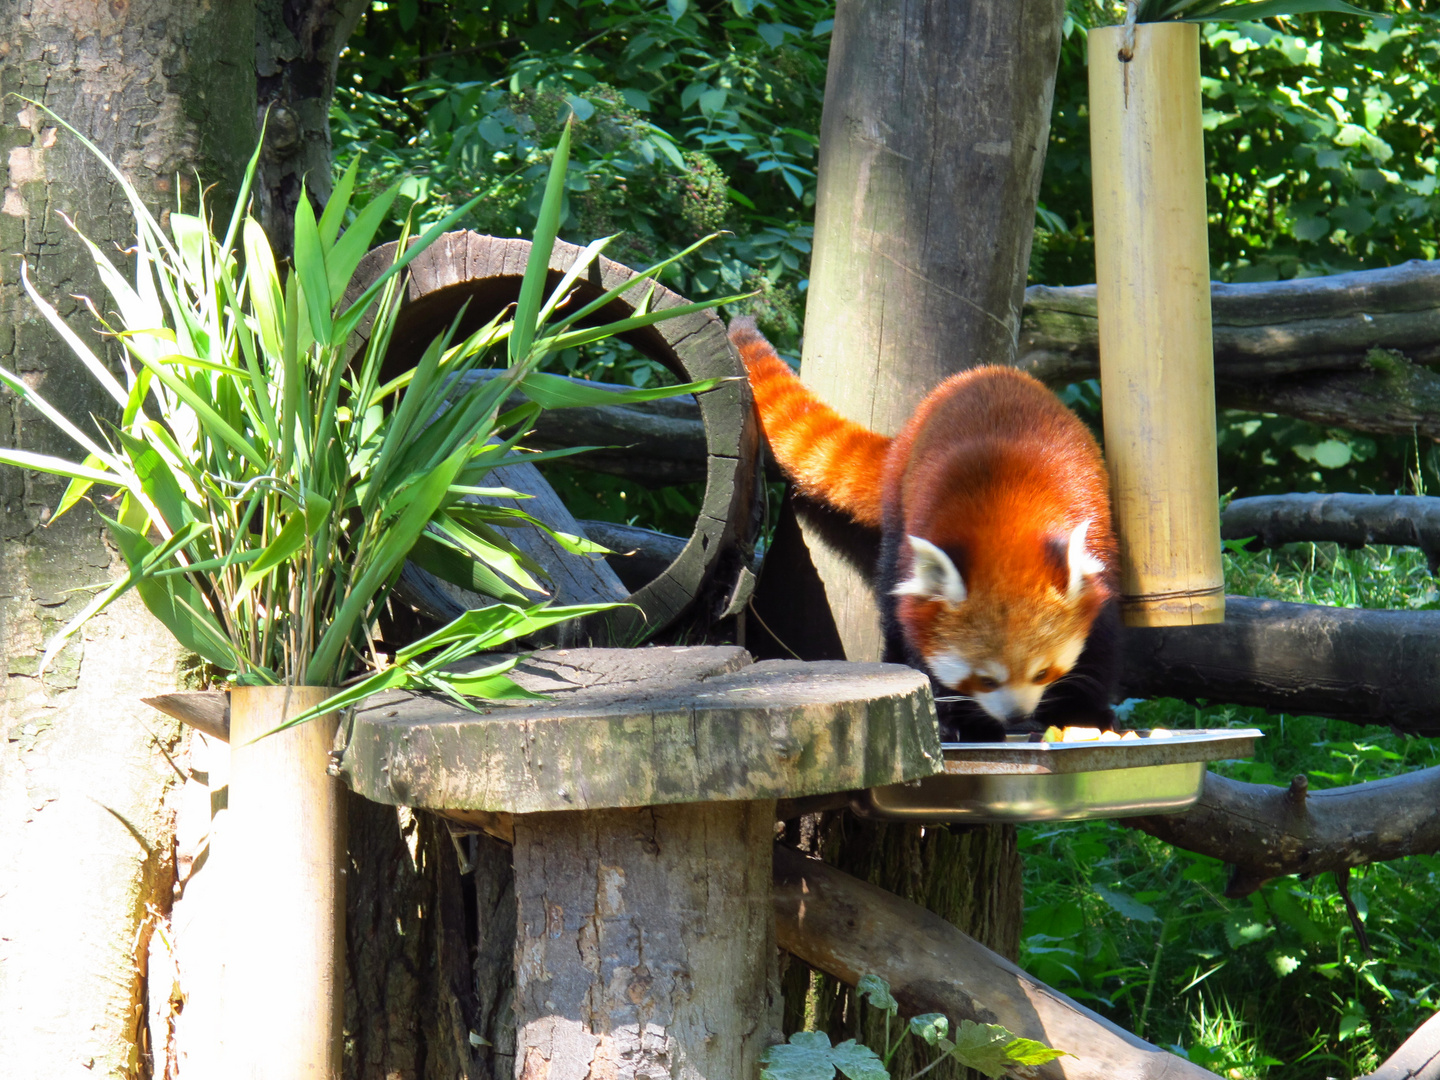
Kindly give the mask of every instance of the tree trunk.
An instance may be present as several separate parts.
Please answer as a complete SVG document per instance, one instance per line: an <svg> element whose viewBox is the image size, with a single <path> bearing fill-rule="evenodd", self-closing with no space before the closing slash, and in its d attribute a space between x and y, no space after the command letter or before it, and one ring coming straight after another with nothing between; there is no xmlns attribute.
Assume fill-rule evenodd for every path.
<svg viewBox="0 0 1440 1080"><path fill-rule="evenodd" d="M513 985L514 910L508 847L482 835L476 844L474 884L497 895L479 911L482 930L501 943L501 949L480 947L472 980L465 886L447 825L432 815L376 804L353 795L348 798L351 872L346 914L347 952L345 1075L347 1080L510 1080L514 1038L506 1048L505 1017L494 1001ZM495 918L494 900L509 897L509 911ZM491 992L477 998L476 984ZM484 1042L471 1041L472 1032Z"/></svg>
<svg viewBox="0 0 1440 1080"><path fill-rule="evenodd" d="M1014 362L1064 7L1058 0L1020 0L1005 4L931 0L901 8L842 0L837 8L822 124L815 252L808 303L803 376L820 397L844 415L887 434L897 431L924 395L945 377L972 364ZM930 908L1003 954L1016 954L1023 899L1014 830L1003 825L956 831L864 823L832 814L811 841L829 862ZM809 508L782 518L755 605L770 654L874 661L882 653L877 613L869 579L876 560L872 541L830 515ZM838 1037L863 1030L870 1046L880 1043L880 1027L860 1022L851 992L792 959L785 976L787 1031L810 1019ZM936 1078L963 1074L947 1063L934 1071ZM896 1061L897 1075L907 1075L912 1063Z"/></svg>
<svg viewBox="0 0 1440 1080"><path fill-rule="evenodd" d="M771 894L774 800L765 799L516 815L514 852L519 916L516 967L517 1080L586 1080L617 1077L673 1077L679 1080L749 1080L757 1075L760 1055L775 1039L775 921Z"/></svg>
<svg viewBox="0 0 1440 1080"><path fill-rule="evenodd" d="M254 77L252 90L265 121L265 148L255 190L257 215L270 237L278 258L289 257L293 244L293 219L303 183L318 213L330 195L332 148L329 115L340 51L369 4L367 0L255 0L256 27Z"/></svg>
<svg viewBox="0 0 1440 1080"><path fill-rule="evenodd" d="M42 678L36 673L43 642L120 567L88 505L44 529L64 487L53 479L6 468L0 471L0 641L8 674L0 697L0 978L0 1038L7 1075L43 1077L137 1076L148 1071L141 978L150 928L147 906L168 908L173 871L169 803L180 727L139 702L139 698L174 688L180 652L132 594L91 623ZM246 50L236 64L235 43L253 41L253 11L245 2L208 7L158 0L77 6L48 0L22 0L0 8L0 97L5 117L6 172L0 212L0 250L24 255L35 285L103 356L91 318L72 293L104 299L91 259L59 215L68 214L103 251L133 243L130 208L101 163L43 112L12 94L41 101L90 137L135 184L156 213L173 206L177 191L193 206L195 171L232 192L254 137L254 80ZM73 418L109 417L113 404L35 309L20 287L18 258L0 260L0 365L17 373ZM63 435L7 393L0 395L0 442L36 452L76 454Z"/></svg>

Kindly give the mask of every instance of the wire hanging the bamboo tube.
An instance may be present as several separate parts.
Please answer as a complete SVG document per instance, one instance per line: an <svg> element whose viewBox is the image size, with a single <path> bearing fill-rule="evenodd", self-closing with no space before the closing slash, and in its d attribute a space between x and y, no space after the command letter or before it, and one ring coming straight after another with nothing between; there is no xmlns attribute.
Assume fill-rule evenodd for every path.
<svg viewBox="0 0 1440 1080"><path fill-rule="evenodd" d="M1105 438L1122 559L1122 614L1128 626L1165 626L1223 622L1224 602L1219 526L1214 380L1197 26L1170 22L1095 29L1089 35L1089 77L1101 375Z"/></svg>

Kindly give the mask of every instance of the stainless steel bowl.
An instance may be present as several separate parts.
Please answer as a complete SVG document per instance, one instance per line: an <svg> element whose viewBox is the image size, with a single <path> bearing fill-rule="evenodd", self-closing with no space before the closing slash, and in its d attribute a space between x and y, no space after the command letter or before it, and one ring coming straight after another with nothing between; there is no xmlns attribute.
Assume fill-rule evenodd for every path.
<svg viewBox="0 0 1440 1080"><path fill-rule="evenodd" d="M915 782L868 789L852 794L851 805L856 814L870 819L976 823L1054 821L1181 812L1193 804L1200 796L1207 762L1252 756L1254 741L1264 735L1256 729L1213 729L1169 732L1164 738L1142 730L1136 740L1071 743L1031 743L1026 736L1013 736L1002 743L942 743L946 772Z"/></svg>

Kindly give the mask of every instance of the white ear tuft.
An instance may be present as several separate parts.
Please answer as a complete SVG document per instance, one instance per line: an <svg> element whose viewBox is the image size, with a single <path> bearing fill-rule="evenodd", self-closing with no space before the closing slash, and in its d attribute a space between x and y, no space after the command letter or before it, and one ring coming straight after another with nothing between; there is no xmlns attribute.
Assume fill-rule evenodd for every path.
<svg viewBox="0 0 1440 1080"><path fill-rule="evenodd" d="M1083 590L1086 578L1100 573L1104 568L1103 564L1085 548L1085 538L1091 521L1085 521L1076 527L1070 534L1067 550L1067 563L1069 570L1069 579L1067 591L1067 598L1072 601L1078 598Z"/></svg>
<svg viewBox="0 0 1440 1080"><path fill-rule="evenodd" d="M891 595L912 595L945 603L954 608L966 601L967 591L959 571L946 553L933 543L912 535L907 537L912 551L912 564L911 577L894 588Z"/></svg>

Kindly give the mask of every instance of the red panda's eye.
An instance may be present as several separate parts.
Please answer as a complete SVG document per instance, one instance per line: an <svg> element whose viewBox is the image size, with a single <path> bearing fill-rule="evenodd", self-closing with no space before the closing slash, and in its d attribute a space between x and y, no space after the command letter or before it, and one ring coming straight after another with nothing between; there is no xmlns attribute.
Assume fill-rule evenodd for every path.
<svg viewBox="0 0 1440 1080"><path fill-rule="evenodd" d="M1043 682L1048 678L1049 672L1049 668L1043 668L1035 674L1032 681L1038 684Z"/></svg>
<svg viewBox="0 0 1440 1080"><path fill-rule="evenodd" d="M990 692L996 690L999 685L998 681L993 678L985 676L981 676L977 678L977 682L981 690L985 692Z"/></svg>

